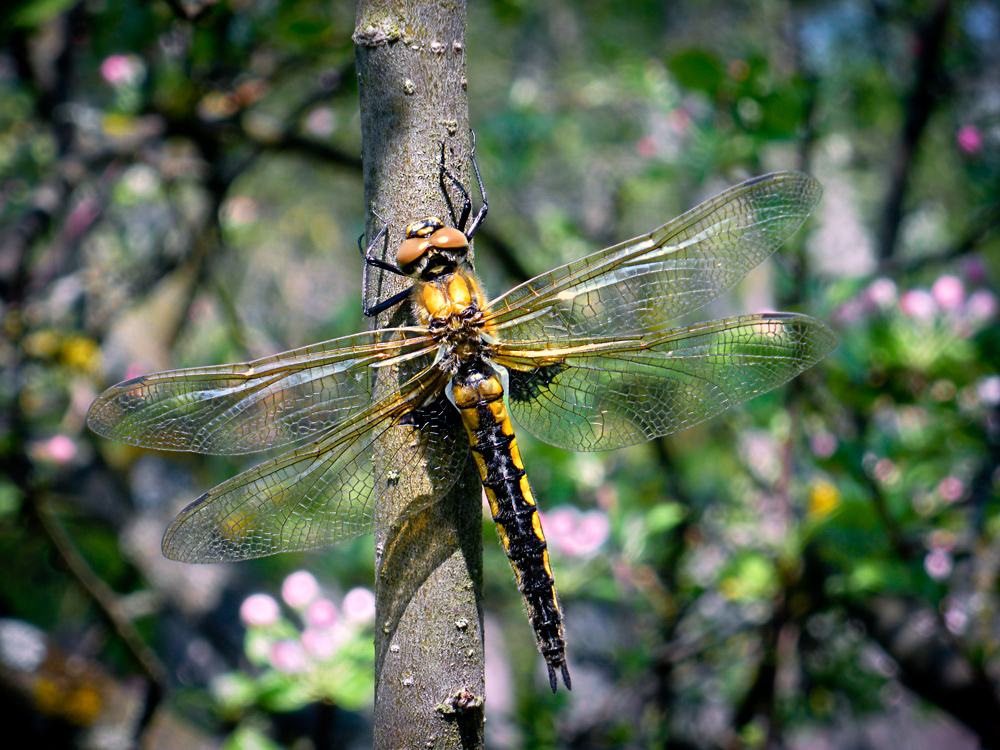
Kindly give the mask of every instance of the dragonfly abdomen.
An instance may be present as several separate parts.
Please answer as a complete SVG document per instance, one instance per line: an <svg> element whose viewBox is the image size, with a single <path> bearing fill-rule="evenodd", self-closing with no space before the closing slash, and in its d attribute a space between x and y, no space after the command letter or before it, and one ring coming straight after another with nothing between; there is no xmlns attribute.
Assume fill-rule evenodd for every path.
<svg viewBox="0 0 1000 750"><path fill-rule="evenodd" d="M552 691L556 690L557 669L568 689L572 685L565 661L565 638L544 533L519 452L512 423L505 407L503 386L498 376L485 361L480 360L461 366L453 377L451 386L455 404L461 413L501 542L508 557L526 606L539 649L546 661Z"/></svg>

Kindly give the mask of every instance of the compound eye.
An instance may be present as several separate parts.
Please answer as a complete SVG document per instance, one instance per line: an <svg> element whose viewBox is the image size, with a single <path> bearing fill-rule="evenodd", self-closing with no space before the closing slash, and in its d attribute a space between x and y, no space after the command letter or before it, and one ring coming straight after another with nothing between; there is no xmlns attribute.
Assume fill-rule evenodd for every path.
<svg viewBox="0 0 1000 750"><path fill-rule="evenodd" d="M468 246L468 241L464 233L455 228L449 227L444 227L434 232L429 239L437 248L459 248Z"/></svg>
<svg viewBox="0 0 1000 750"><path fill-rule="evenodd" d="M431 247L431 243L428 239L421 237L413 237L402 242L397 252L397 264L401 267L405 267L413 263L421 257Z"/></svg>

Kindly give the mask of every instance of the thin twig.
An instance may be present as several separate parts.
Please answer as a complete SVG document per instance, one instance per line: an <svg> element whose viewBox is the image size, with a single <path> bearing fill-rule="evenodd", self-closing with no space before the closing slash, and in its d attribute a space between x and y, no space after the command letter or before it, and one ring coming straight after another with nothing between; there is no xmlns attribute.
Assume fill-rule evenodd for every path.
<svg viewBox="0 0 1000 750"><path fill-rule="evenodd" d="M903 204L917 148L935 106L940 103L944 76L941 67L941 51L951 9L951 0L939 0L924 23L917 40L919 58L917 72L906 107L906 117L898 150L891 168L890 183L877 248L880 261L885 262L893 256L903 212Z"/></svg>

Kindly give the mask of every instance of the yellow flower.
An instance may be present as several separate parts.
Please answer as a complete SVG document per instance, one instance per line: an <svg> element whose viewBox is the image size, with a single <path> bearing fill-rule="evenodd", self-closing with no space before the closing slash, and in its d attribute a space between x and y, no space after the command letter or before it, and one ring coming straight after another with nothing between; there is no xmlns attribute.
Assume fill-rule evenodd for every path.
<svg viewBox="0 0 1000 750"><path fill-rule="evenodd" d="M842 499L841 493L834 484L826 480L815 480L811 485L809 491L809 497L808 516L814 520L821 520L829 515L839 507Z"/></svg>
<svg viewBox="0 0 1000 750"><path fill-rule="evenodd" d="M70 367L85 372L93 372L98 368L100 361L100 349L95 341L83 336L75 335L67 338L62 346L61 354L63 362Z"/></svg>

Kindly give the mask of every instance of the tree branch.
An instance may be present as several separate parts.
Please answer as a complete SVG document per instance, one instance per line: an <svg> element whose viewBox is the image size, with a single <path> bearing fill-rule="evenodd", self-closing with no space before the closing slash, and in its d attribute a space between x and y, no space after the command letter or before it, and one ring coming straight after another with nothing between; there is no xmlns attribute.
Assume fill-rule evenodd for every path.
<svg viewBox="0 0 1000 750"><path fill-rule="evenodd" d="M470 461L462 478L446 496L399 528L389 524L403 508L381 508L376 524L376 605L375 748L421 747L454 748L483 747L482 527L479 477ZM355 38L361 110L365 199L389 225L387 242L376 250L388 259L408 222L430 215L448 216L447 203L441 185L439 161L443 142L450 170L467 176L469 137L465 76L465 3L371 0L359 2ZM370 279L376 297L382 300L408 286L406 278L372 273ZM381 314L378 325L406 323L407 305ZM402 449L385 441L377 447L376 460ZM370 218L367 237L374 237L381 227L381 219ZM431 478L423 476L420 483L433 493ZM398 377L385 371L380 377Z"/></svg>
<svg viewBox="0 0 1000 750"><path fill-rule="evenodd" d="M911 169L918 145L935 106L939 99L941 84L940 60L942 44L951 9L951 0L937 0L935 7L921 28L918 39L918 69L908 101L905 121L900 144L891 168L890 181L878 244L879 260L884 262L891 258L894 252L903 210L903 203Z"/></svg>

